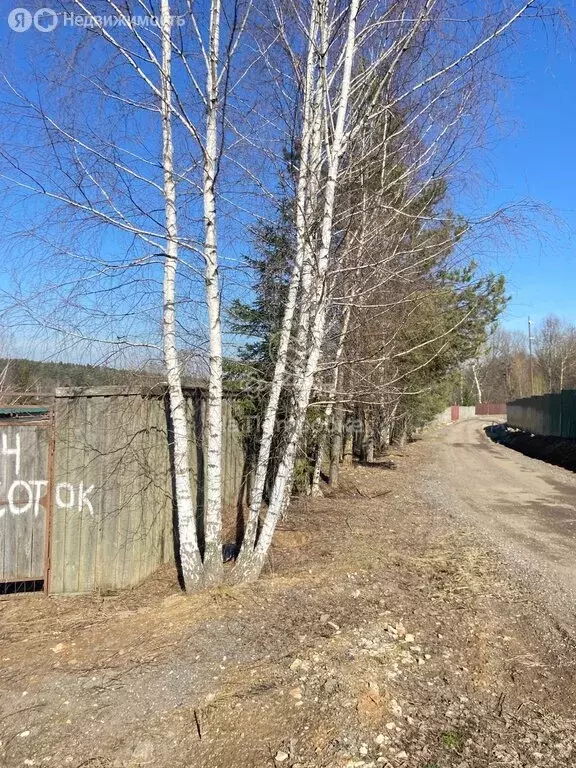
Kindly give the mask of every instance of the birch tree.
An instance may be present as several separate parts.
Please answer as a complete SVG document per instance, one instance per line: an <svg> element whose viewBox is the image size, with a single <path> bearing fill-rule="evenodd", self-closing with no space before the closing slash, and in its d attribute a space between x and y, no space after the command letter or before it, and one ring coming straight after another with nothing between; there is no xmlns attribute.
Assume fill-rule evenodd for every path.
<svg viewBox="0 0 576 768"><path fill-rule="evenodd" d="M495 27L492 18L478 30L479 37L475 41L465 40L459 52L456 45L428 60L441 65L422 74L422 68L414 65L418 54L432 37L430 19L439 20L446 9L433 2L424 2L417 10L410 7L410 22L398 22L400 7L394 6L393 16L398 25L389 47L367 47L374 29L383 30L391 20L390 10L377 3L361 6L353 2L343 7L327 2L312 5L305 36L306 64L302 92L301 152L295 205L297 214L306 213L308 227L296 224L297 254L291 289L294 296L299 293L303 308L299 314L296 333L298 354L302 339L306 339L305 364L290 385L294 407L288 422L287 437L276 473L268 506L259 534L256 538L262 503L262 495L280 392L285 384L285 353L290 343L294 314L289 303L281 329L281 348L272 382L272 392L265 415L253 497L248 519L247 532L236 568L238 578L252 578L261 569L276 526L288 503L296 456L323 346L330 291L329 268L334 246L335 200L339 183L340 161L350 141L366 123L413 100L416 94L424 95L416 108L412 125L432 112L439 99L453 91L463 94L481 50L489 47L526 12L531 3L520 6L509 15L500 16ZM310 146L316 103L324 111L318 122L327 126L321 149L320 203L308 210L306 196L309 180ZM420 156L413 159L414 165L422 167L434 154L433 149L451 129L449 120L438 131ZM355 63L360 49L368 58L360 67ZM307 268L307 253L314 254L312 267ZM457 110L455 122L464 114L464 108ZM330 51L323 48L322 41L330 41ZM322 99L316 100L317 89L322 89Z"/></svg>
<svg viewBox="0 0 576 768"><path fill-rule="evenodd" d="M546 392L560 392L571 379L570 375L576 363L576 329L570 324L553 315L549 315L541 322L536 334L536 356L538 365L546 382Z"/></svg>
<svg viewBox="0 0 576 768"><path fill-rule="evenodd" d="M221 56L221 1L213 0L206 13L183 2L172 8L169 0L161 0L158 17L146 2L122 0L69 0L62 8L84 18L84 27L76 31L82 42L54 53L60 59L67 54L68 68L31 74L45 81L44 92L33 99L7 68L4 74L6 99L12 101L34 128L39 150L48 148L48 158L25 163L6 141L4 179L27 195L45 198L49 215L64 210L68 222L112 232L118 247L139 251L137 258L87 256L71 247L70 229L64 234L67 276L54 279L54 298L62 296L64 283L78 298L101 290L96 284L108 282L108 296L124 283L138 289L130 299L135 308L107 315L84 301L81 329L74 333L64 311L60 320L48 317L47 325L68 342L72 339L105 348L140 347L163 353L172 433L173 475L181 563L186 587L192 589L216 583L222 578L222 508L221 493L222 427L222 367L221 292L217 238L217 181L219 165L224 152L226 118L224 104L234 86L232 64L248 19L251 3L232 3L232 22L226 27L225 54ZM178 343L182 344L186 317L203 314L192 307L202 302L201 296L183 303L182 286L196 286L203 272L209 369L207 395L207 463L204 520L199 530L196 523L196 501L191 495L189 436ZM145 305L154 309L146 299L155 291L155 267L161 264L162 343L144 336L142 341L124 334L120 322L138 326L139 334L152 333ZM27 296L17 308L38 324L46 321ZM89 105L84 121L82 105L92 96L112 119L99 121ZM130 120L142 130L138 136L126 136L121 120ZM94 333L98 314L110 333ZM45 231L41 237L47 247L57 248ZM85 248L85 228L78 239ZM77 90L66 87L75 79ZM165 216L157 216L160 203ZM138 13L147 21L139 24ZM37 239L37 231L26 234Z"/></svg>
<svg viewBox="0 0 576 768"><path fill-rule="evenodd" d="M171 66L172 48L171 41L172 27L169 0L161 0L162 61L161 66L162 164L164 184L163 189L165 205L166 249L164 272L164 286L163 331L165 363L169 389L169 401L173 432L174 478L182 570L186 586L192 588L202 581L202 563L197 536L195 507L191 490L186 404L182 388L182 382L176 342L176 295L175 288L178 254L176 187L174 165L174 150L172 132L172 70Z"/></svg>
<svg viewBox="0 0 576 768"><path fill-rule="evenodd" d="M204 559L207 585L217 584L222 578L222 542L221 538L222 520L222 374L221 299L216 232L217 219L216 210L216 184L218 153L218 118L221 107L219 101L219 57L221 0L212 0L210 11L209 42L206 56L206 138L203 152L204 160L203 191L204 205L206 280L206 292L208 308L209 340L208 431L207 455L205 531L205 552Z"/></svg>

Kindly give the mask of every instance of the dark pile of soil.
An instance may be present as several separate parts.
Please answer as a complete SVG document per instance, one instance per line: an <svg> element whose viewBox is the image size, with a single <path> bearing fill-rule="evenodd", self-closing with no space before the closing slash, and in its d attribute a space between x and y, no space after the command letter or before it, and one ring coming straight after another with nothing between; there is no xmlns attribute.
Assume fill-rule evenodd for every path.
<svg viewBox="0 0 576 768"><path fill-rule="evenodd" d="M556 437L536 435L509 427L504 423L485 427L486 434L494 441L505 445L530 457L576 472L576 440L564 439Z"/></svg>

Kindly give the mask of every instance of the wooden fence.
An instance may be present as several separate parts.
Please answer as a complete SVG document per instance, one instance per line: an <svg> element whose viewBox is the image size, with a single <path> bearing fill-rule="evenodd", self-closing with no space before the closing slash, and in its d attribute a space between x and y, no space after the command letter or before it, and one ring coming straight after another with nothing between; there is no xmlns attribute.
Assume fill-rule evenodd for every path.
<svg viewBox="0 0 576 768"><path fill-rule="evenodd" d="M113 386L92 389L60 389L56 391L51 417L50 461L45 456L44 446L39 458L32 455L41 438L22 423L18 428L26 438L18 436L22 468L34 467L34 477L9 478L17 436L6 431L17 427L0 427L7 453L3 458L4 483L11 479L19 484L16 492L23 496L19 508L14 499L13 517L18 517L22 531L18 539L22 547L27 530L33 530L34 510L45 512L45 526L36 523L38 542L47 540L46 559L38 574L38 555L30 578L44 579L47 591L53 594L109 592L135 585L174 557L172 493L170 465L170 437L167 430L166 399L164 390L127 391ZM225 532L233 536L238 508L244 501L245 476L243 439L234 416L234 402L228 399L224 404L223 493ZM203 390L196 389L185 392L190 430L191 476L199 523L202 519L205 466L205 402ZM38 480L50 495L41 505L29 503L26 495ZM0 568L3 554L16 544L9 542L6 533L10 514L4 514L4 528L0 527ZM41 477L36 477L35 465L42 462Z"/></svg>
<svg viewBox="0 0 576 768"><path fill-rule="evenodd" d="M576 439L576 390L564 390L559 393L554 393L518 399L507 404L507 421L509 426L539 435L559 437L569 439Z"/></svg>
<svg viewBox="0 0 576 768"><path fill-rule="evenodd" d="M33 584L44 580L47 556L47 518L51 493L50 482L51 432L48 412L45 408L41 414L15 421L3 414L0 418L0 584L11 583Z"/></svg>

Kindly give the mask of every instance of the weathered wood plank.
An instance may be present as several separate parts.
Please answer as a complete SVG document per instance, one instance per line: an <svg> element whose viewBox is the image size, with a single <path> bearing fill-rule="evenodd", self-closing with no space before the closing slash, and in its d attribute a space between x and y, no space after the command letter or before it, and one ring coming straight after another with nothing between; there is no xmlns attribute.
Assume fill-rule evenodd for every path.
<svg viewBox="0 0 576 768"><path fill-rule="evenodd" d="M49 459L51 432L51 422L45 426L35 427L36 435L36 449L35 472L37 482L32 537L32 571L38 579L44 578L46 567L46 541L49 506Z"/></svg>
<svg viewBox="0 0 576 768"><path fill-rule="evenodd" d="M52 491L52 507L50 541L50 575L49 588L52 593L57 594L65 592L64 583L64 568L66 543L65 514L56 504L56 485L60 478L65 478L67 474L66 468L68 459L69 443L67 436L73 403L70 399L56 402L55 409L55 443Z"/></svg>
<svg viewBox="0 0 576 768"><path fill-rule="evenodd" d="M55 506L58 511L58 516L65 520L64 531L65 541L63 571L63 590L68 593L77 593L79 589L79 577L81 554L81 535L82 523L81 516L77 512L76 490L83 468L83 447L84 441L87 403L85 398L77 398L70 406L68 428L63 437L66 444L66 460L63 475L56 475L55 500Z"/></svg>
<svg viewBox="0 0 576 768"><path fill-rule="evenodd" d="M47 485L47 443L45 426L28 423L5 423L0 426L0 462L2 467L0 477L0 581L12 581L42 579L44 574L44 551L43 546L46 514L45 506L40 503L42 494Z"/></svg>
<svg viewBox="0 0 576 768"><path fill-rule="evenodd" d="M86 391L60 390L57 402L57 434L55 464L55 490L60 487L60 506L55 505L52 535L52 592L114 591L137 583L152 573L162 563L173 559L172 494L167 429L164 397L136 392L129 394L122 388L97 388ZM190 428L191 479L196 500L199 523L202 516L206 466L205 457L205 398L200 388L186 391L187 411ZM231 406L226 404L224 410L224 453L223 502L233 513L240 492L244 460L241 439ZM92 488L90 509L85 505L78 509L79 488ZM71 487L75 494L75 505L68 504L66 493Z"/></svg>
<svg viewBox="0 0 576 768"><path fill-rule="evenodd" d="M95 495L94 491L99 481L98 461L102 440L100 420L106 404L105 400L100 399L86 398L83 446L79 446L79 453L82 457L82 465L75 468L75 474L77 493L76 513L79 517L81 526L80 539L80 549L78 565L78 592L88 592L94 590L99 527L98 519L94 505Z"/></svg>

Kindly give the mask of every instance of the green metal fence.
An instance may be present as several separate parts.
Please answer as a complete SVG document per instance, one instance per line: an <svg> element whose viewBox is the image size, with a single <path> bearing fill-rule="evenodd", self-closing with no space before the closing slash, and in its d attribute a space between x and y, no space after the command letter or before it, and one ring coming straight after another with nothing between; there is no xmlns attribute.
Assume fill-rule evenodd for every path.
<svg viewBox="0 0 576 768"><path fill-rule="evenodd" d="M560 393L555 393L518 399L507 403L507 421L509 426L539 435L560 437L570 439L576 439L576 390L564 390Z"/></svg>

